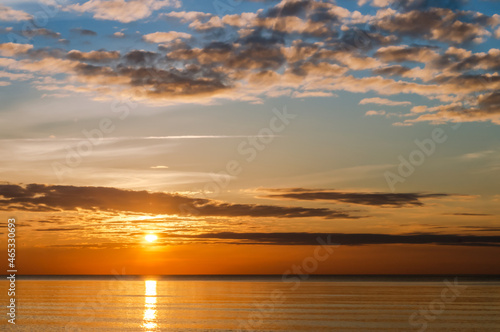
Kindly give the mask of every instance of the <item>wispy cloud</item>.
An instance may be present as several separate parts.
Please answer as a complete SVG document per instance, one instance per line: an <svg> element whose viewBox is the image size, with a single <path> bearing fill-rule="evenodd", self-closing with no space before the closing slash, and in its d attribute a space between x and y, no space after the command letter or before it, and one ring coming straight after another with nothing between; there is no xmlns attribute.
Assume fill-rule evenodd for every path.
<svg viewBox="0 0 500 332"><path fill-rule="evenodd" d="M346 192L327 190L296 188L290 188L288 189L260 189L260 191L266 191L271 193L261 197L276 199L300 200L311 201L319 200L328 201L336 201L346 203L386 207L422 206L425 204L421 200L428 199L437 199L455 196L450 194L438 193L391 193L369 192Z"/></svg>
<svg viewBox="0 0 500 332"><path fill-rule="evenodd" d="M386 114L386 111L382 110L378 111L374 110L370 110L365 113L366 116L382 116Z"/></svg>
<svg viewBox="0 0 500 332"><path fill-rule="evenodd" d="M334 233L243 233L226 232L222 233L208 233L196 235L187 234L181 235L166 235L172 237L181 237L189 239L203 239L218 240L222 242L235 244L258 245L307 245L314 246L318 245L319 240L323 243L352 246L380 244L426 244L443 245L466 246L483 246L500 247L500 236L481 236L467 235L445 234L410 234L404 235L368 233L362 234Z"/></svg>
<svg viewBox="0 0 500 332"><path fill-rule="evenodd" d="M405 101L400 102L396 101L393 101L388 99L376 97L377 98L368 98L362 99L359 103L360 105L371 104L375 104L391 106L406 106L411 105L411 102Z"/></svg>

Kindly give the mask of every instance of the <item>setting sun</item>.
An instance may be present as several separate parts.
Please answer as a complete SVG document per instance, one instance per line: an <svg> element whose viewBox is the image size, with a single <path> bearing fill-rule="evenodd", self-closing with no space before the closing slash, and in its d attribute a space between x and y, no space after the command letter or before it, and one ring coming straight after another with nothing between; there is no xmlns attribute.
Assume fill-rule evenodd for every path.
<svg viewBox="0 0 500 332"><path fill-rule="evenodd" d="M500 331L500 41L500 0L0 0L0 156L0 308L1 331L85 330L99 332L121 329L140 332L173 331L319 331L323 330L396 331Z"/></svg>
<svg viewBox="0 0 500 332"><path fill-rule="evenodd" d="M145 240L149 242L153 242L157 240L158 237L156 235L152 234L149 234L145 236Z"/></svg>

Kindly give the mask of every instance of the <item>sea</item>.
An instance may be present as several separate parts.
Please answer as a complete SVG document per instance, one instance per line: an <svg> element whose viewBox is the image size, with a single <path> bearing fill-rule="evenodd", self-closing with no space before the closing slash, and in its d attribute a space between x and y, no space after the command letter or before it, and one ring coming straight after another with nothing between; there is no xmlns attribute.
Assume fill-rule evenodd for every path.
<svg viewBox="0 0 500 332"><path fill-rule="evenodd" d="M269 276L116 276L23 276L17 278L15 288L15 324L9 323L9 283L3 276L0 287L3 312L0 330L5 331L193 331L382 331L500 331L500 277L450 276Z"/></svg>

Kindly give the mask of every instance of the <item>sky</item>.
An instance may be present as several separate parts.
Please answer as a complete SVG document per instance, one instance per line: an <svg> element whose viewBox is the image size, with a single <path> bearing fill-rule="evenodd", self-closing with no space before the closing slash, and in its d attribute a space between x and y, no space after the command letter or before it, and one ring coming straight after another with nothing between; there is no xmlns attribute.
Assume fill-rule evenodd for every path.
<svg viewBox="0 0 500 332"><path fill-rule="evenodd" d="M352 0L220 0L208 1L180 0L3 0L0 6L0 226L1 244L6 246L8 218L16 219L19 274L282 274L287 272L317 274L499 274L500 245L500 130L500 1ZM158 237L150 243L144 238L151 233ZM313 258L317 263L303 270ZM326 256L318 262L320 249Z"/></svg>

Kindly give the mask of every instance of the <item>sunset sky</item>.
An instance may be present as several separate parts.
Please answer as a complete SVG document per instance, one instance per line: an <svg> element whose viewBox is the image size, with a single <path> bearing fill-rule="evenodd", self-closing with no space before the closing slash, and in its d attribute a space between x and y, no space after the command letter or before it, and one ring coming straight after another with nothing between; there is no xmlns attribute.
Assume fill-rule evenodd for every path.
<svg viewBox="0 0 500 332"><path fill-rule="evenodd" d="M220 0L208 1L180 0L3 0L0 6L0 203L1 247L5 247L7 218L17 217L18 274L282 274L309 258L322 240L338 244L313 273L336 274L500 273L500 46L500 1L343 0ZM146 234L156 234L157 240L146 242Z"/></svg>

